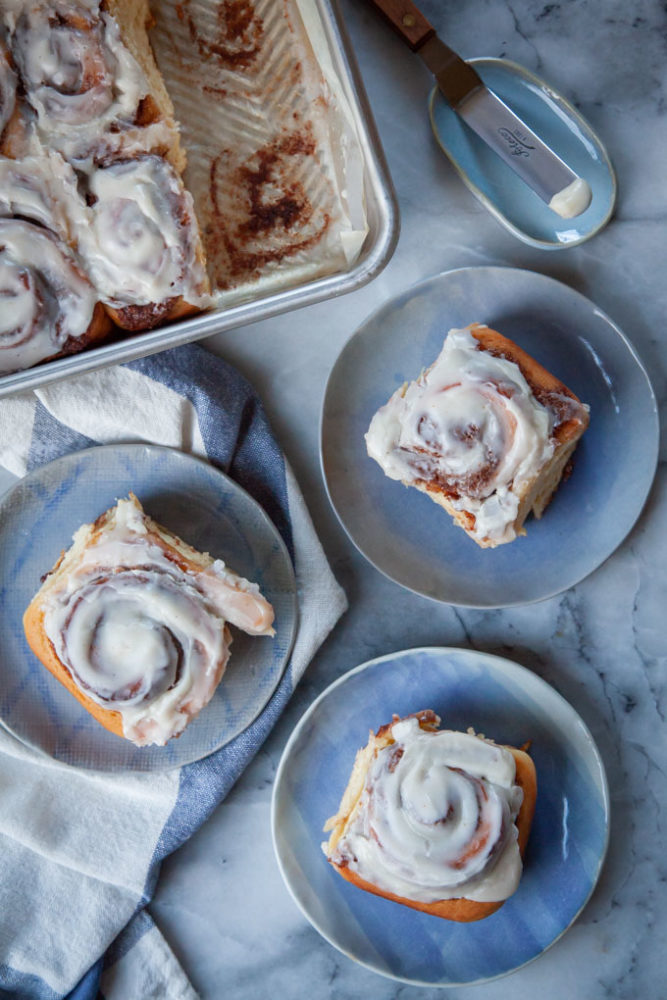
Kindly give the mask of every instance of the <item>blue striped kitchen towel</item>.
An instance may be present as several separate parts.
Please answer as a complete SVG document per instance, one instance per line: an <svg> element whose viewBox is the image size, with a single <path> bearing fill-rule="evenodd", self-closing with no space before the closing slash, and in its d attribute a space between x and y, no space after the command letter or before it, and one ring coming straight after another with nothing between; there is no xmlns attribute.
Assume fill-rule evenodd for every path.
<svg viewBox="0 0 667 1000"><path fill-rule="evenodd" d="M122 366L106 369L0 402L0 463L17 476L60 455L99 443L139 441L175 447L207 459L227 473L259 501L280 532L293 558L299 598L299 630L289 666L272 698L258 719L231 743L205 759L175 771L102 775L38 757L0 728L0 997L15 1000L53 1000L69 995L77 1000L93 1000L101 993L108 1000L191 1000L196 995L145 908L153 893L160 863L197 829L221 801L266 738L312 656L345 609L345 597L331 573L290 468L275 441L254 391L232 367L195 344Z"/></svg>

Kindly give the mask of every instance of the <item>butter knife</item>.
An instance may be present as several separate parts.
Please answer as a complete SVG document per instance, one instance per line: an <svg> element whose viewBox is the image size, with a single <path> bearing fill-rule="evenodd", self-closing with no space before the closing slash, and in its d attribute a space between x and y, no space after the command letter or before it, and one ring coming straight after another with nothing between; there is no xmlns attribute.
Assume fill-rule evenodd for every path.
<svg viewBox="0 0 667 1000"><path fill-rule="evenodd" d="M584 212L591 202L591 190L586 180L580 177L518 116L495 94L487 88L475 69L442 41L433 27L411 0L371 0L372 4L379 10L408 45L422 60L435 77L441 92L451 107L478 136L555 212L563 218L572 218Z"/></svg>

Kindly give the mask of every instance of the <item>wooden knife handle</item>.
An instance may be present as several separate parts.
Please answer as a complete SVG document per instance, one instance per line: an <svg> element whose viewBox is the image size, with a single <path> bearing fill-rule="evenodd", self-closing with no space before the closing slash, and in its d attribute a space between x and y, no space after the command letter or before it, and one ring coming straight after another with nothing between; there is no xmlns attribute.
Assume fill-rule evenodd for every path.
<svg viewBox="0 0 667 1000"><path fill-rule="evenodd" d="M411 0L369 0L389 22L408 45L414 53L430 38L435 35L435 30Z"/></svg>

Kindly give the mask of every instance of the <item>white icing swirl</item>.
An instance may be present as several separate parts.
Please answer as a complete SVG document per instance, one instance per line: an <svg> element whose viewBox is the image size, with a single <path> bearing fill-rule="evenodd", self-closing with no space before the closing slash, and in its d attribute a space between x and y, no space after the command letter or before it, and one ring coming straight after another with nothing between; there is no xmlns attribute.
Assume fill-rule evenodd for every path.
<svg viewBox="0 0 667 1000"><path fill-rule="evenodd" d="M7 149L23 158L19 167L0 163L0 215L29 219L53 231L72 248L114 323L125 330L151 329L164 320L188 312L183 303L198 309L211 305L193 201L180 176L162 154L177 147L176 125L150 90L147 77L122 39L119 25L99 0L4 0L0 14L21 84L21 124ZM5 293L22 319L28 316L18 296L19 281L7 279ZM11 64L0 50L0 101L2 97L2 67L11 75ZM34 365L35 361L11 360L12 369Z"/></svg>
<svg viewBox="0 0 667 1000"><path fill-rule="evenodd" d="M226 620L255 635L272 635L273 611L256 586L217 565L198 573L184 568L167 555L158 538L148 529L146 519L137 501L121 500L116 507L114 526L102 533L97 543L87 546L60 586L47 595L44 629L62 663L85 694L98 704L121 714L125 736L140 746L152 743L162 745L179 733L212 697L227 663L231 641ZM85 525L75 537L75 545L90 529Z"/></svg>
<svg viewBox="0 0 667 1000"><path fill-rule="evenodd" d="M0 372L8 372L29 367L69 347L68 340L81 338L89 330L97 298L93 288L81 272L67 246L54 235L41 227L19 219L0 219Z"/></svg>
<svg viewBox="0 0 667 1000"><path fill-rule="evenodd" d="M204 302L205 276L203 266L197 259L198 234L192 200L176 172L166 160L154 155L146 155L98 168L89 176L89 190L92 203L90 228L81 234L80 250L102 299L115 307L160 303L173 297L182 296L190 303Z"/></svg>
<svg viewBox="0 0 667 1000"><path fill-rule="evenodd" d="M522 789L515 784L515 763L511 752L473 735L448 731L423 732L416 718L406 718L390 727L395 742L378 751L368 770L362 795L345 831L330 857L337 865L345 865L374 886L407 899L427 903L462 897L480 902L503 901L517 889L522 867L514 821L522 803Z"/></svg>
<svg viewBox="0 0 667 1000"><path fill-rule="evenodd" d="M63 241L70 241L76 228L85 225L86 207L77 190L75 173L57 152L42 151L40 155L27 156L22 159L10 159L0 156L0 217L17 217L35 222L57 234Z"/></svg>
<svg viewBox="0 0 667 1000"><path fill-rule="evenodd" d="M5 21L13 31L13 50L29 103L36 112L39 131L50 146L59 150L70 160L84 157L99 144L100 136L109 131L121 131L133 126L140 102L147 92L145 78L137 62L122 42L117 23L95 3L84 0L25 0L20 9L5 14Z"/></svg>
<svg viewBox="0 0 667 1000"><path fill-rule="evenodd" d="M482 350L468 328L448 332L440 357L417 380L398 390L373 418L365 438L369 455L379 463L387 476L407 484L436 482L447 494L454 506L475 516L474 536L503 542L515 537L512 524L517 515L521 491L553 453L553 413L536 399L517 364Z"/></svg>

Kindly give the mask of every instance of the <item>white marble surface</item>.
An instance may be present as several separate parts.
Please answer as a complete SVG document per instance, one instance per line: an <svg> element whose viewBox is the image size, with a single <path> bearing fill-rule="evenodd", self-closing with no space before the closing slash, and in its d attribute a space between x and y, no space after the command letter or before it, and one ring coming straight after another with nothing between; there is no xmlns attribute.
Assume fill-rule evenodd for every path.
<svg viewBox="0 0 667 1000"><path fill-rule="evenodd" d="M359 967L320 938L297 909L282 882L272 852L269 819L271 787L278 760L292 727L313 698L342 672L371 657L418 644L459 645L508 656L544 677L572 703L591 729L605 761L613 800L610 851L597 891L576 924L549 952L507 980L449 992L452 997L498 1000L511 994L514 1000L663 996L666 983L667 865L662 837L667 765L665 663L667 493L663 463L647 506L635 530L610 560L576 588L545 603L504 611L482 612L440 606L403 591L367 565L346 538L328 504L319 472L317 424L326 377L346 339L369 312L401 289L430 274L453 267L489 263L527 267L561 279L593 299L625 330L649 369L660 402L665 401L667 286L666 77L667 14L660 0L592 0L543 4L534 0L423 0L423 10L462 55L508 56L542 76L575 102L606 142L617 171L620 191L616 217L604 232L582 247L549 254L525 247L498 225L463 187L431 137L425 107L430 81L426 72L361 0L341 0L397 189L403 231L393 261L373 283L355 294L217 337L210 345L250 377L263 397L275 429L295 469L333 567L352 606L308 670L280 724L233 791L201 831L164 865L151 911L200 994L208 1000L277 997L317 1000L363 996L368 1000L442 996L441 991L400 985Z"/></svg>
<svg viewBox="0 0 667 1000"><path fill-rule="evenodd" d="M229 797L197 836L164 866L152 912L202 996L211 1000L275 996L316 1000L362 996L369 1000L442 995L441 991L400 985L359 967L318 936L289 897L273 860L269 824L271 785L282 749L300 713L329 682L359 662L397 649L424 644L460 645L506 655L543 676L572 703L591 729L605 761L613 800L610 850L597 891L576 924L549 952L507 980L450 992L450 996L494 1000L511 995L515 1000L661 996L666 982L667 869L662 835L667 789L665 643L667 499L663 464L645 512L632 534L611 559L582 584L558 598L525 608L489 613L440 606L403 591L366 564L349 543L328 505L319 471L317 423L326 377L346 339L371 310L401 289L434 272L463 265L496 263L527 267L565 281L598 303L625 330L649 369L660 401L665 401L667 286L665 271L667 248L666 14L658 0L543 3L530 0L427 1L422 6L443 36L464 55L507 56L527 66L572 99L606 142L618 174L619 198L615 219L604 232L579 248L549 253L525 247L506 232L468 193L435 145L424 109L430 78L364 2L342 0L400 202L402 231L396 254L386 270L369 286L355 294L216 338L213 347L254 380L301 483L335 572L347 591L351 607L306 674L279 726Z"/></svg>

